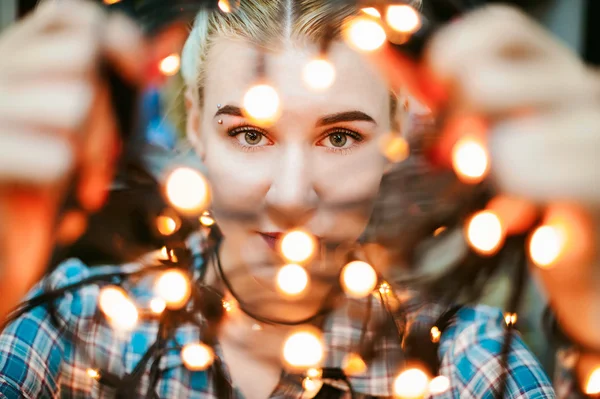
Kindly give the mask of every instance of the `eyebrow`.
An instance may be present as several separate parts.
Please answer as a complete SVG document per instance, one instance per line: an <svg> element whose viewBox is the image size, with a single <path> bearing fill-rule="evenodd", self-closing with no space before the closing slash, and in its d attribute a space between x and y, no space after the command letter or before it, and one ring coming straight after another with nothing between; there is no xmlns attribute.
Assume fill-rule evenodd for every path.
<svg viewBox="0 0 600 399"><path fill-rule="evenodd" d="M376 124L375 120L370 116L364 112L354 110L356 111L348 111L324 116L317 121L316 126L319 127L343 122L364 121ZM240 117L244 116L241 108L233 105L225 105L217 110L214 117L221 115L227 115Z"/></svg>
<svg viewBox="0 0 600 399"><path fill-rule="evenodd" d="M359 111L348 111L329 115L320 118L316 125L319 127L332 124L343 122L364 121L374 123L376 124L375 120L370 116L363 112Z"/></svg>

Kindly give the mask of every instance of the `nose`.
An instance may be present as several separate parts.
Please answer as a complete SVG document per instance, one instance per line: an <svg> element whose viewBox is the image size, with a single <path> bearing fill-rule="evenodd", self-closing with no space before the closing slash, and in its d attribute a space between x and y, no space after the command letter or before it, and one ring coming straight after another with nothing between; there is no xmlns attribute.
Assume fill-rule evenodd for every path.
<svg viewBox="0 0 600 399"><path fill-rule="evenodd" d="M313 174L308 152L299 145L289 145L282 154L274 168L272 181L266 196L267 211L273 222L286 229L302 226L308 222L315 212L318 198L314 187Z"/></svg>

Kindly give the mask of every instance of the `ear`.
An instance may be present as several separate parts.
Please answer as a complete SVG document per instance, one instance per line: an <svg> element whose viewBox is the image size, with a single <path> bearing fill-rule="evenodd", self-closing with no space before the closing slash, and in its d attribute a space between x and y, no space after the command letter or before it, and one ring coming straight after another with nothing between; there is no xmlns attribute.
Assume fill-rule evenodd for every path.
<svg viewBox="0 0 600 399"><path fill-rule="evenodd" d="M200 138L201 115L202 111L199 102L197 91L191 87L187 87L185 91L184 97L186 112L186 136L202 160L204 160L205 154L204 146Z"/></svg>

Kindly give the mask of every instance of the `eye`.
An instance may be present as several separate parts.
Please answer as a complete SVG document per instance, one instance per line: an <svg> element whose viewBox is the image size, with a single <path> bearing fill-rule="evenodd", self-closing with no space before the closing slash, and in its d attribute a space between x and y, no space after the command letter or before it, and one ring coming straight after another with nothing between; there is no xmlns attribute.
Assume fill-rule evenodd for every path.
<svg viewBox="0 0 600 399"><path fill-rule="evenodd" d="M353 131L345 129L335 129L335 130L328 132L325 137L318 141L317 145L329 148L332 150L336 150L347 149L352 147L358 142L362 141L363 139L362 135Z"/></svg>
<svg viewBox="0 0 600 399"><path fill-rule="evenodd" d="M250 126L241 126L239 127L230 129L228 132L229 137L235 138L238 144L244 147L261 147L274 144L267 137L266 132L254 127Z"/></svg>

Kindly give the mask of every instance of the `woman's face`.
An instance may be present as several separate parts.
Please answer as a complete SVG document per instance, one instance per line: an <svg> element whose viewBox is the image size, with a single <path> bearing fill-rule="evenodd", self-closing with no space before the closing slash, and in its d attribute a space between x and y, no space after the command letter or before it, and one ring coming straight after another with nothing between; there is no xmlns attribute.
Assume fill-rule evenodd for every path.
<svg viewBox="0 0 600 399"><path fill-rule="evenodd" d="M266 72L268 81L279 93L281 114L273 125L265 128L255 125L241 114L242 100L247 90L256 83L257 49L243 41L220 40L209 52L203 108L189 114L191 118L198 118L198 132L192 127L191 135L205 164L212 187L214 216L227 240L233 239L244 254L244 248L249 250L253 261L271 259L282 234L291 229L300 228L323 240L342 242L356 240L366 226L385 166L378 144L380 137L390 131L390 95L385 83L363 58L341 43L334 43L328 56L336 71L336 78L332 88L319 92L307 88L302 78L303 67L317 54L317 49L290 45L280 52L266 55Z"/></svg>

